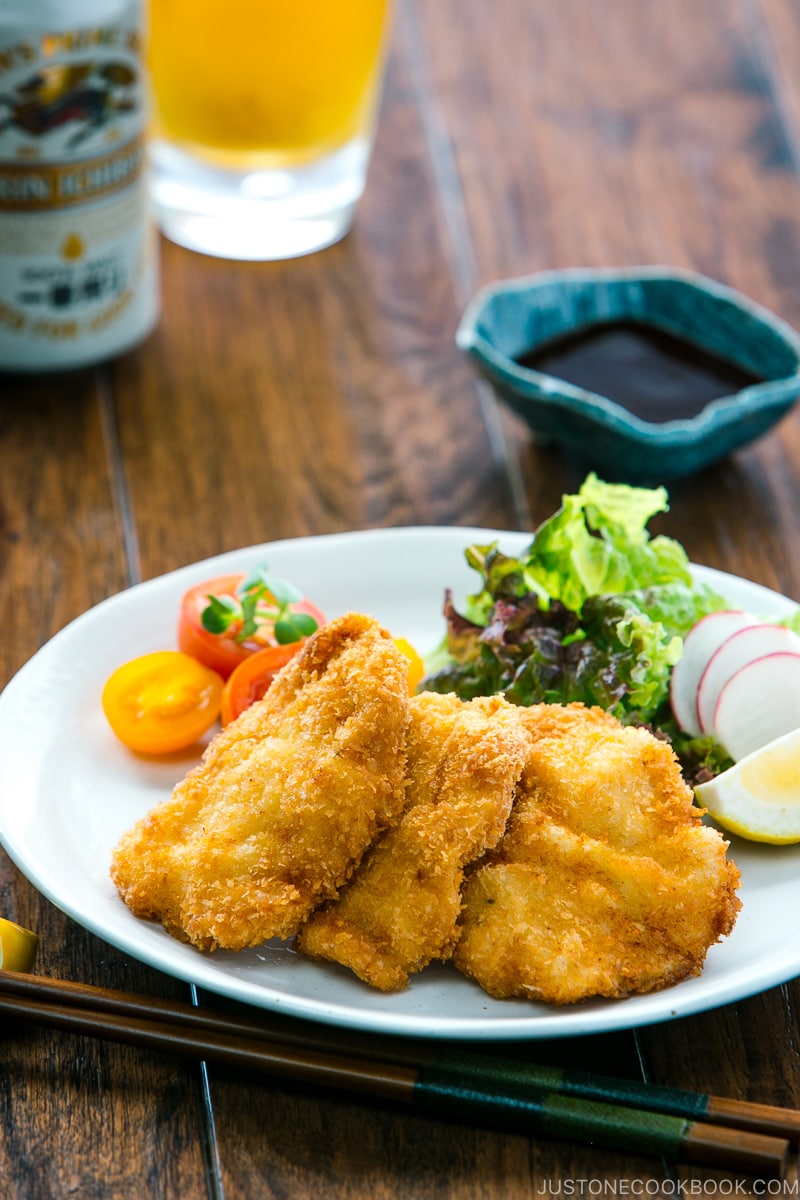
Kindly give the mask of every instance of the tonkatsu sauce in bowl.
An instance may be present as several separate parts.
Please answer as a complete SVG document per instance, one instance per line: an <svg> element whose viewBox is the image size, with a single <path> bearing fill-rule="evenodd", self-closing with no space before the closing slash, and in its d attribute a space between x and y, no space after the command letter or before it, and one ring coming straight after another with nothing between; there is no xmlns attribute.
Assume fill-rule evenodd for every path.
<svg viewBox="0 0 800 1200"><path fill-rule="evenodd" d="M763 434L785 414L800 394L800 336L780 319L726 286L692 273L659 268L614 271L579 269L549 272L492 285L478 294L463 316L456 339L501 396L538 435L579 454L607 477L652 484L694 473Z"/></svg>

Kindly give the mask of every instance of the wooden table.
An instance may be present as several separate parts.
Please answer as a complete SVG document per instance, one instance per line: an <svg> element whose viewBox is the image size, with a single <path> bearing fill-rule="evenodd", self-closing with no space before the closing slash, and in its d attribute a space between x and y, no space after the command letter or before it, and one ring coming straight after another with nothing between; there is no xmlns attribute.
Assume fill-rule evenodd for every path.
<svg viewBox="0 0 800 1200"><path fill-rule="evenodd" d="M381 126L367 190L354 232L338 246L304 260L238 265L163 245L163 315L157 333L137 351L95 371L49 378L0 380L0 677L3 683L53 634L88 607L127 586L221 551L288 536L420 524L531 529L580 483L587 465L533 444L523 426L496 405L453 343L458 316L477 285L554 266L661 263L696 269L732 285L800 327L800 9L790 0L618 1L398 0ZM428 1119L380 1106L77 1037L10 1025L0 1028L0 1190L4 1200L60 1197L378 1200L521 1200L562 1191L566 1194L759 1194L754 1182L625 1154ZM719 1094L800 1106L800 989L792 983L716 1011L630 1032L534 1047L538 1055ZM671 511L655 525L682 540L693 560L744 575L800 600L800 419L790 415L775 432L716 468L671 489ZM0 854L0 912L40 932L40 973L180 999L187 988L114 950L62 915Z"/></svg>

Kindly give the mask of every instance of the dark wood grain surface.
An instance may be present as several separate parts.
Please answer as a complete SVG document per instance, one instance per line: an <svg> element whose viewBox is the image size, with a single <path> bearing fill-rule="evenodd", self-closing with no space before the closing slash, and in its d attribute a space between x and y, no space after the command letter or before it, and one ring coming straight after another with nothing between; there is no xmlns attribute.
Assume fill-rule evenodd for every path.
<svg viewBox="0 0 800 1200"><path fill-rule="evenodd" d="M528 0L398 0L381 124L367 190L354 231L344 242L313 257L275 264L224 263L163 243L163 313L157 333L138 350L101 369L51 378L0 378L0 684L73 617L127 585L224 550L281 537L414 524L471 525L529 529L549 514L592 466L538 445L477 380L452 338L464 303L481 283L546 268L660 263L696 269L731 284L800 328L800 10L794 0L613 0ZM84 1039L9 1023L0 1028L0 1196L8 1200L168 1197L178 1200L525 1200L546 1194L709 1194L759 1194L755 1183L619 1153L470 1127ZM791 983L717 1011L628 1033L525 1048L524 1053L752 1100L800 1106L800 989ZM800 417L793 413L761 441L696 478L675 485L659 528L681 539L694 560L744 575L800 599ZM40 932L42 974L184 999L187 989L106 945L56 911L0 852L0 913Z"/></svg>

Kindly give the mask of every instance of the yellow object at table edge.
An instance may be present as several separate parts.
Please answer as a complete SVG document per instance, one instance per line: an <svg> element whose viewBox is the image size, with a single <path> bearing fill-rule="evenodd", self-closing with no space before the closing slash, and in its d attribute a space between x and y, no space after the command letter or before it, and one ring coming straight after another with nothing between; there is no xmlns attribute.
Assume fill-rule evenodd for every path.
<svg viewBox="0 0 800 1200"><path fill-rule="evenodd" d="M33 967L35 961L38 945L38 936L31 931L7 919L0 918L0 969L21 972L29 972Z"/></svg>

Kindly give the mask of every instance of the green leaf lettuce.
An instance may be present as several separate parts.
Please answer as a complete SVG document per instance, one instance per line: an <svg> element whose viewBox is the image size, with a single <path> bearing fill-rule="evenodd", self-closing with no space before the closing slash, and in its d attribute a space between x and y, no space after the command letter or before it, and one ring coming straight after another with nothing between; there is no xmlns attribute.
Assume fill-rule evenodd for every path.
<svg viewBox="0 0 800 1200"><path fill-rule="evenodd" d="M626 721L651 722L667 700L671 669L681 656L683 636L703 615L725 606L725 601L708 587L694 583L685 550L675 539L648 534L649 519L668 508L666 491L603 483L592 473L575 495L565 496L558 511L537 529L527 550L517 558L505 555L494 544L469 546L465 558L481 577L481 589L469 598L462 615L446 597L447 655L437 654L438 669L420 685L430 690L454 691L464 698L501 691L518 704L579 701L599 705Z"/></svg>

